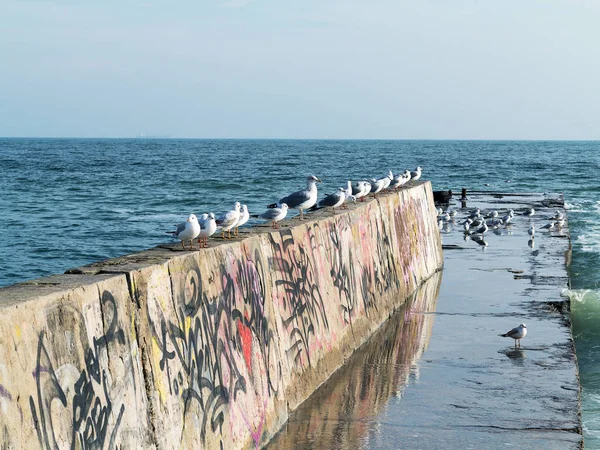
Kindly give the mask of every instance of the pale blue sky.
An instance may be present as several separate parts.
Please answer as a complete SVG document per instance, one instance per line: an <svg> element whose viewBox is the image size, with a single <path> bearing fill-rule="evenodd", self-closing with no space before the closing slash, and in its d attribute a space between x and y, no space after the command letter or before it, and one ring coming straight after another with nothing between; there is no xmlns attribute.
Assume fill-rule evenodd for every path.
<svg viewBox="0 0 600 450"><path fill-rule="evenodd" d="M370 0L308 0L304 1L268 0L119 1L111 0L0 0L0 136L133 137L140 133L167 134L174 137L263 138L600 139L600 0Z"/></svg>

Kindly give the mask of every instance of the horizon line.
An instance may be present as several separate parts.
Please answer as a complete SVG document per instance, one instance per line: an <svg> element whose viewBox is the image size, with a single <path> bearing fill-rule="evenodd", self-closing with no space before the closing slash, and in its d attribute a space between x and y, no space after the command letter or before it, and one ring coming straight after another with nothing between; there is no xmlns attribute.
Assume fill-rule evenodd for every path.
<svg viewBox="0 0 600 450"><path fill-rule="evenodd" d="M171 136L167 137L144 137L134 136L124 137L120 136L102 137L53 136L0 136L0 139L69 139L92 140L160 140L164 141L175 140L271 140L290 141L294 140L299 141L474 141L497 142L513 142L517 141L530 142L598 142L600 139L572 138L528 138L524 139L506 138L296 138L274 137L175 137Z"/></svg>

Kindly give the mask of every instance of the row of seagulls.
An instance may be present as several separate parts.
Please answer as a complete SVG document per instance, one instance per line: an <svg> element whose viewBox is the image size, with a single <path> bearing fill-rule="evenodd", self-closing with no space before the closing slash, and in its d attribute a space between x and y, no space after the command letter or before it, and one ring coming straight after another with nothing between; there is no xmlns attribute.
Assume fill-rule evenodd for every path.
<svg viewBox="0 0 600 450"><path fill-rule="evenodd" d="M167 232L180 240L185 251L188 240L192 250L193 242L196 238L200 248L208 246L208 239L220 229L222 239L231 239L233 229L233 237L239 236L239 228L248 222L251 216L246 205L235 202L232 209L216 218L212 212L203 214L199 220L195 214L190 214L186 222L177 225L175 231ZM353 187L350 180L345 187L341 187L335 192L327 196L318 203L318 207L325 208L332 208L334 215L336 208L346 208L345 203L349 201L363 200L369 193L376 194L387 188L397 189L412 179L417 181L421 176L422 167L417 167L414 172L406 171L395 177L390 169L385 177L371 180L372 182L360 181ZM307 179L307 188L293 193L280 199L277 203L268 206L268 210L261 214L253 216L264 220L274 228L279 228L278 223L286 217L289 209L300 210L300 220L304 220L304 210L317 206L318 193L317 184L323 181L311 174Z"/></svg>

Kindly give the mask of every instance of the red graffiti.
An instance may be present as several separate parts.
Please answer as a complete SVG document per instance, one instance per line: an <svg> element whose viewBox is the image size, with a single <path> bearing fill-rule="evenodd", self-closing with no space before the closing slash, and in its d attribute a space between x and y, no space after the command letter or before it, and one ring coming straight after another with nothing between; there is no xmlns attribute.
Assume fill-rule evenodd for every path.
<svg viewBox="0 0 600 450"><path fill-rule="evenodd" d="M245 325L241 320L237 322L238 330L239 335L241 340L242 349L246 365L250 373L252 373L252 359L252 332L251 328Z"/></svg>

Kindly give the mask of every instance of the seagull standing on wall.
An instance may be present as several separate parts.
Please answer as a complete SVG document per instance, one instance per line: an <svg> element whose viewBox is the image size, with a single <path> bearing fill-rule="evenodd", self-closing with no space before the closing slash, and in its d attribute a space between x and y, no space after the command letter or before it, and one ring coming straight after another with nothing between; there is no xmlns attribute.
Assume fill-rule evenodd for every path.
<svg viewBox="0 0 600 450"><path fill-rule="evenodd" d="M267 221L273 228L279 228L278 222L282 220L286 217L288 210L288 204L282 203L280 207L270 208L266 211L258 216L258 217L263 219Z"/></svg>
<svg viewBox="0 0 600 450"><path fill-rule="evenodd" d="M341 206L344 202L346 198L346 192L345 188L340 187L337 192L329 195L320 201L318 205L322 208L327 207L331 207L333 211L333 214L335 214L335 208Z"/></svg>
<svg viewBox="0 0 600 450"><path fill-rule="evenodd" d="M377 198L377 194L383 190L386 177L385 178L377 179L372 179L370 184L371 184L371 192L375 198Z"/></svg>
<svg viewBox="0 0 600 450"><path fill-rule="evenodd" d="M225 232L228 232L228 238L232 239L231 238L231 231L237 224L240 218L240 213L241 205L239 202L235 202L233 209L222 215L216 220L217 225L222 229L222 238L226 240Z"/></svg>
<svg viewBox="0 0 600 450"><path fill-rule="evenodd" d="M217 228L216 219L215 221L215 216L212 212L205 215L207 216L201 224L200 232L198 236L198 240L199 246L204 248L208 247L208 238L216 232Z"/></svg>
<svg viewBox="0 0 600 450"><path fill-rule="evenodd" d="M234 234L235 236L239 236L239 227L243 225L249 220L250 216L247 205L243 204L240 209L240 216L239 220L236 225L234 230Z"/></svg>
<svg viewBox="0 0 600 450"><path fill-rule="evenodd" d="M303 210L310 208L316 204L318 195L316 183L322 182L320 179L313 175L307 176L307 189L298 191L280 199L278 203L267 206L270 208L280 207L285 203L287 208L296 209L300 210L300 220L304 220L303 215Z"/></svg>
<svg viewBox="0 0 600 450"><path fill-rule="evenodd" d="M195 214L190 214L186 222L178 224L175 231L166 233L176 236L180 241L181 239L182 247L185 251L186 247L185 246L185 241L190 240L190 249L193 249L192 241L199 235L200 231L200 225L197 218Z"/></svg>
<svg viewBox="0 0 600 450"><path fill-rule="evenodd" d="M419 165L415 170L410 172L412 181L416 181L420 179L422 173L422 169Z"/></svg>

